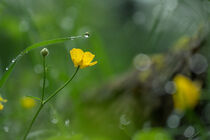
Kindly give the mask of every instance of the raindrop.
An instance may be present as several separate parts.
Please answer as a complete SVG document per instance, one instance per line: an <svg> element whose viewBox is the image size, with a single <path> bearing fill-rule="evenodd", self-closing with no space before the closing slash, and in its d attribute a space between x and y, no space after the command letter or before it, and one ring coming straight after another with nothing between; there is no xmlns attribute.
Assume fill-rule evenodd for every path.
<svg viewBox="0 0 210 140"><path fill-rule="evenodd" d="M127 118L125 114L123 114L120 118L120 124L121 124L125 126L130 124L130 122Z"/></svg>
<svg viewBox="0 0 210 140"><path fill-rule="evenodd" d="M65 121L65 126L68 127L69 127L70 121L68 120Z"/></svg>
<svg viewBox="0 0 210 140"><path fill-rule="evenodd" d="M142 12L136 12L133 16L133 20L135 24L139 25L143 25L145 23L146 19L145 14Z"/></svg>
<svg viewBox="0 0 210 140"><path fill-rule="evenodd" d="M176 114L171 114L173 115L170 115L167 121L167 124L169 128L177 128L179 126L181 117L180 116Z"/></svg>
<svg viewBox="0 0 210 140"><path fill-rule="evenodd" d="M90 36L88 32L87 31L84 35L85 38L89 38L89 36Z"/></svg>
<svg viewBox="0 0 210 140"><path fill-rule="evenodd" d="M35 73L39 74L43 72L43 66L39 64L38 64L34 66L34 69Z"/></svg>
<svg viewBox="0 0 210 140"><path fill-rule="evenodd" d="M29 24L26 20L22 20L19 25L19 29L21 32L25 32L29 30Z"/></svg>
<svg viewBox="0 0 210 140"><path fill-rule="evenodd" d="M5 132L9 132L9 127L8 126L4 126L3 128Z"/></svg>
<svg viewBox="0 0 210 140"><path fill-rule="evenodd" d="M7 66L6 70L7 72L9 68Z"/></svg>
<svg viewBox="0 0 210 140"><path fill-rule="evenodd" d="M175 85L173 81L168 81L165 85L164 90L165 88L165 92L169 94L173 94L175 91Z"/></svg>
<svg viewBox="0 0 210 140"><path fill-rule="evenodd" d="M55 118L54 117L51 121L51 123L56 124L58 123L58 120Z"/></svg>
<svg viewBox="0 0 210 140"><path fill-rule="evenodd" d="M13 63L17 60L15 59L13 59L12 62Z"/></svg>
<svg viewBox="0 0 210 140"><path fill-rule="evenodd" d="M137 54L139 55L135 56L134 61L133 60L134 65L136 68L137 69L140 71L145 71L149 69L151 65L151 61L150 57L144 54Z"/></svg>
<svg viewBox="0 0 210 140"><path fill-rule="evenodd" d="M200 74L206 71L208 66L208 63L205 57L200 54L196 53L198 54L195 54L191 57L189 62L190 68L195 74Z"/></svg>
<svg viewBox="0 0 210 140"><path fill-rule="evenodd" d="M65 30L69 30L73 28L74 25L73 21L74 22L72 18L68 17L66 17L62 19L60 25L61 28Z"/></svg>
<svg viewBox="0 0 210 140"><path fill-rule="evenodd" d="M193 126L189 126L185 129L184 134L184 136L188 138L192 137L195 132L195 128Z"/></svg>

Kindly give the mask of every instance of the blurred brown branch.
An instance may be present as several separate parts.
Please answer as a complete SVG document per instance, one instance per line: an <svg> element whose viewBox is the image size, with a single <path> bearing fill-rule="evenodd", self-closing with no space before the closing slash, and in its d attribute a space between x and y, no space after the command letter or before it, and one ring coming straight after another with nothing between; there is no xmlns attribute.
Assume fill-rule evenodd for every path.
<svg viewBox="0 0 210 140"><path fill-rule="evenodd" d="M91 91L91 97L90 94L85 94L84 100L84 104L88 104L88 107L93 106L105 106L110 109L115 110L112 112L117 112L121 113L125 112L129 112L133 118L136 124L143 125L142 123L148 120L152 120L152 124L160 126L165 124L167 118L173 109L173 103L171 94L166 93L165 88L166 83L172 80L177 73L181 73L186 75L192 78L197 78L203 83L205 82L204 75L206 74L196 75L196 76L191 72L189 64L189 60L193 54L199 51L204 44L207 36L202 34L201 30L192 37L181 37L167 53L163 54L154 55L150 57L152 62L148 70L143 71L139 71L134 69L122 76L117 77L105 85L94 91Z"/></svg>

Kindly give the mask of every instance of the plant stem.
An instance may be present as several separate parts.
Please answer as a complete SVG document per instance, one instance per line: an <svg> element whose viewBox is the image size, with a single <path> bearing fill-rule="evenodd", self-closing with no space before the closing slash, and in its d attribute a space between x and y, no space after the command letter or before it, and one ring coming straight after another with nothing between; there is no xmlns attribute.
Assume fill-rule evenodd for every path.
<svg viewBox="0 0 210 140"><path fill-rule="evenodd" d="M65 84L63 85L59 88L52 94L44 101L43 100L43 104L45 104L55 96L67 85L71 82L77 73L79 69L79 68L78 66L75 72L72 77L68 80L65 82L67 83L63 83Z"/></svg>
<svg viewBox="0 0 210 140"><path fill-rule="evenodd" d="M71 82L76 75L79 69L79 68L78 66L76 70L70 79L68 80L59 88L53 93L44 101L43 98L44 100L44 92L45 90L43 89L42 98L40 105L40 106L37 111L30 124L24 136L23 140L26 140L27 137L29 132L30 132L31 129L34 123L40 112L46 103L49 101L55 96L66 86ZM45 85L43 81L43 87L44 89L45 87ZM44 80L46 75L47 74L44 74ZM43 62L43 65L45 65L45 62ZM46 72L44 69L44 73Z"/></svg>
<svg viewBox="0 0 210 140"><path fill-rule="evenodd" d="M43 74L44 72L43 77L43 83L42 92L42 96L41 101L43 102L44 99L45 89L46 75L46 68L45 59L45 55L43 58Z"/></svg>
<svg viewBox="0 0 210 140"><path fill-rule="evenodd" d="M40 112L44 105L41 103L41 104L37 111L30 124L24 136L23 140L26 140L27 137L29 132L30 132L31 129L33 124L34 124L35 121Z"/></svg>

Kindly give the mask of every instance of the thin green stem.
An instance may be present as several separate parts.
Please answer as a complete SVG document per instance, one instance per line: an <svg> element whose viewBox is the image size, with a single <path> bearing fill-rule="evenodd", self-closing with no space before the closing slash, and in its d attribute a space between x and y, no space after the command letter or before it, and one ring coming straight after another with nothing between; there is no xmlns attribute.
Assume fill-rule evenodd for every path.
<svg viewBox="0 0 210 140"><path fill-rule="evenodd" d="M43 83L42 92L42 96L41 101L43 102L44 99L45 89L46 75L46 68L45 59L45 55L43 58Z"/></svg>
<svg viewBox="0 0 210 140"><path fill-rule="evenodd" d="M30 124L24 136L23 140L26 140L27 137L29 132L30 132L31 129L34 123L40 112L46 103L49 101L55 96L66 86L71 82L76 75L79 69L79 68L78 66L75 72L69 80L66 81L68 82L66 82L59 88L53 93L44 101L43 98L44 100L44 91L45 85L43 81L43 88L42 99L40 105L40 106L37 111ZM43 65L45 65L45 62L43 62ZM45 76L46 76L44 73L44 78L45 80ZM44 72L45 74L45 69Z"/></svg>
<svg viewBox="0 0 210 140"><path fill-rule="evenodd" d="M30 124L24 136L23 140L26 140L27 136L28 136L28 134L30 131L36 119L44 105L41 103L41 104L37 111Z"/></svg>
<svg viewBox="0 0 210 140"><path fill-rule="evenodd" d="M44 101L43 100L43 104L45 104L55 96L66 86L71 82L76 75L79 69L79 68L78 66L75 72L70 79L66 81L67 82L63 84L65 85L63 85L59 88L53 93Z"/></svg>

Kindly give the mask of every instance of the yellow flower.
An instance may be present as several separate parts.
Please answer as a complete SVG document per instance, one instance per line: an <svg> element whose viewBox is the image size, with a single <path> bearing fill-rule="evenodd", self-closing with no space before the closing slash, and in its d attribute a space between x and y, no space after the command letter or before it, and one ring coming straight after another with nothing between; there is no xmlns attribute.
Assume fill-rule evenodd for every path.
<svg viewBox="0 0 210 140"><path fill-rule="evenodd" d="M0 103L0 110L3 110L4 107L2 103Z"/></svg>
<svg viewBox="0 0 210 140"><path fill-rule="evenodd" d="M36 103L35 100L29 97L23 97L21 100L21 104L23 108L30 109L34 107Z"/></svg>
<svg viewBox="0 0 210 140"><path fill-rule="evenodd" d="M71 50L70 51L70 55L75 67L81 66L79 67L82 68L80 69L85 68L89 66L93 66L93 65L97 64L97 61L92 62L92 61L94 58L96 56L89 52L83 52L83 50L74 48Z"/></svg>
<svg viewBox="0 0 210 140"><path fill-rule="evenodd" d="M176 91L173 95L174 107L179 111L184 111L185 109L194 108L197 104L199 100L200 96L200 92L201 88L199 84L198 86L198 83L191 81L192 80L182 75L178 75L174 78L173 82L174 81L176 87Z"/></svg>
<svg viewBox="0 0 210 140"><path fill-rule="evenodd" d="M0 96L0 110L3 110L4 106L2 103L6 103L7 101L8 100L4 99Z"/></svg>

